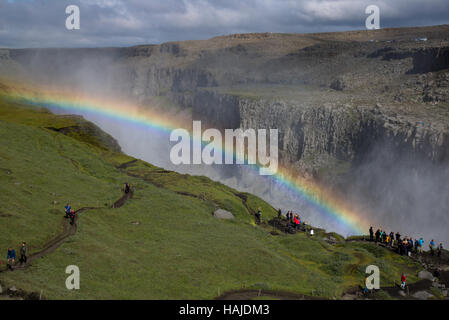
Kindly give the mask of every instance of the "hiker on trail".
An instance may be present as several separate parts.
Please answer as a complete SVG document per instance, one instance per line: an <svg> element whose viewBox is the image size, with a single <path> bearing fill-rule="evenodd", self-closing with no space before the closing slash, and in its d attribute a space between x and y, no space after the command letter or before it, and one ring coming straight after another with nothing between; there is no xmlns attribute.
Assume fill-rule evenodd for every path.
<svg viewBox="0 0 449 320"><path fill-rule="evenodd" d="M396 234L396 240L398 243L398 245L401 240L401 236L398 231Z"/></svg>
<svg viewBox="0 0 449 320"><path fill-rule="evenodd" d="M386 243L386 241L387 235L385 231L382 231L382 242L385 243Z"/></svg>
<svg viewBox="0 0 449 320"><path fill-rule="evenodd" d="M416 254L420 251L418 250L419 248L419 243L418 239L415 239L414 244L414 251Z"/></svg>
<svg viewBox="0 0 449 320"><path fill-rule="evenodd" d="M69 218L71 209L71 207L69 203L67 203L67 205L65 207L65 218Z"/></svg>
<svg viewBox="0 0 449 320"><path fill-rule="evenodd" d="M294 218L294 222L296 230L299 230L300 229L300 225L301 223L298 215L296 214Z"/></svg>
<svg viewBox="0 0 449 320"><path fill-rule="evenodd" d="M391 239L389 235L387 235L386 238L385 242L387 246L391 246Z"/></svg>
<svg viewBox="0 0 449 320"><path fill-rule="evenodd" d="M379 242L380 238L380 234L381 236L380 231L378 228L375 234L376 238L375 242L377 242L375 243Z"/></svg>
<svg viewBox="0 0 449 320"><path fill-rule="evenodd" d="M389 237L390 235L391 245L392 246L393 246L394 240L395 239L394 234L393 232L390 232Z"/></svg>
<svg viewBox="0 0 449 320"><path fill-rule="evenodd" d="M408 241L407 248L407 255L410 256L411 256L411 255L413 248L413 241L411 237Z"/></svg>
<svg viewBox="0 0 449 320"><path fill-rule="evenodd" d="M74 210L72 209L70 213L70 224L73 225L75 221L75 216L76 214Z"/></svg>
<svg viewBox="0 0 449 320"><path fill-rule="evenodd" d="M7 252L7 264L8 264L10 269L12 270L15 262L16 256L15 250L14 249L10 247Z"/></svg>
<svg viewBox="0 0 449 320"><path fill-rule="evenodd" d="M372 227L371 225L369 231L370 237L370 241L373 241L374 239L374 232Z"/></svg>
<svg viewBox="0 0 449 320"><path fill-rule="evenodd" d="M406 281L407 279L405 274L402 274L401 279L401 288L404 289L405 289L406 283Z"/></svg>
<svg viewBox="0 0 449 320"><path fill-rule="evenodd" d="M313 237L314 235L314 231L312 228L310 231L310 236Z"/></svg>
<svg viewBox="0 0 449 320"><path fill-rule="evenodd" d="M421 237L418 242L418 250L421 254L422 250L422 249L424 242L423 238Z"/></svg>
<svg viewBox="0 0 449 320"><path fill-rule="evenodd" d="M256 214L255 213L256 219L256 223L259 224L261 223L261 210L259 207L258 210Z"/></svg>
<svg viewBox="0 0 449 320"><path fill-rule="evenodd" d="M20 260L19 260L21 264L26 264L27 262L27 254L28 248L27 250L26 242L22 242L22 245L20 249Z"/></svg>
<svg viewBox="0 0 449 320"><path fill-rule="evenodd" d="M126 182L124 187L124 191L127 195L130 191L130 186L128 182Z"/></svg>
<svg viewBox="0 0 449 320"><path fill-rule="evenodd" d="M443 249L443 247L442 243L440 243L437 249L437 256L440 257Z"/></svg>
<svg viewBox="0 0 449 320"><path fill-rule="evenodd" d="M429 244L430 252L433 257L434 253L435 243L433 239L432 239Z"/></svg>
<svg viewBox="0 0 449 320"><path fill-rule="evenodd" d="M282 215L282 212L280 207L278 210L278 219L281 219Z"/></svg>
<svg viewBox="0 0 449 320"><path fill-rule="evenodd" d="M408 241L407 242L406 238L402 241L400 241L398 248L399 253L400 255L404 255L406 254Z"/></svg>

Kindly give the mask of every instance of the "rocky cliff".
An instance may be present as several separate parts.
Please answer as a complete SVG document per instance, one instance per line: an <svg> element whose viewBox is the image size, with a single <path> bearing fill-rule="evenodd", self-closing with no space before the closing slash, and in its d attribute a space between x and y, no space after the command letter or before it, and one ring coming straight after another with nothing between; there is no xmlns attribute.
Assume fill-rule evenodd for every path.
<svg viewBox="0 0 449 320"><path fill-rule="evenodd" d="M192 110L192 118L202 120L209 126L223 128L279 128L281 163L298 169L298 173L310 177L318 177L320 173L345 171L348 167L362 160L375 144L387 142L398 152L440 163L449 161L449 38L449 26L432 27L391 29L303 35L299 34L254 34L223 36L204 41L188 41L124 48L82 49L41 49L1 50L0 55L0 67L3 75L19 75L52 84L62 83L85 90L103 91L144 102L160 96L170 99L182 109Z"/></svg>

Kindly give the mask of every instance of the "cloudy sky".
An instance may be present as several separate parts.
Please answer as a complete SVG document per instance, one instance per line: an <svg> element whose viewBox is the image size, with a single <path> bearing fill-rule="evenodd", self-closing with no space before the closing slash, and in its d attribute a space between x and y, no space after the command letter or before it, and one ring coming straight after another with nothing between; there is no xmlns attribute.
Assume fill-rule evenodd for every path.
<svg viewBox="0 0 449 320"><path fill-rule="evenodd" d="M124 46L190 39L206 39L218 35L253 32L279 32L300 33L365 29L365 8L369 5L377 5L380 9L380 28L391 27L449 24L449 0L249 0L55 0L0 0L0 47L75 47ZM66 30L65 23L67 16L65 10L68 5L77 5L80 10L80 30Z"/></svg>

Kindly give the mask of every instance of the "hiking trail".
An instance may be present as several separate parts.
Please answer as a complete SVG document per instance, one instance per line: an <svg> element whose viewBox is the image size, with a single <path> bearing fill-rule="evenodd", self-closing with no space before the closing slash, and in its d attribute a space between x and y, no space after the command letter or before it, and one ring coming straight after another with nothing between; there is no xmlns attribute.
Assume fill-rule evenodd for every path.
<svg viewBox="0 0 449 320"><path fill-rule="evenodd" d="M24 265L20 265L20 262L16 261L14 265L13 271L19 270L23 270L30 266L30 263L35 260L45 256L51 253L61 246L67 239L75 234L77 230L77 221L81 213L91 210L103 209L105 207L82 207L75 211L76 214L74 223L75 224L71 225L69 219L63 217L62 223L63 231L45 244L42 249L29 255L27 258L27 263ZM132 188L129 193L125 193L116 201L113 204L110 208L112 209L119 208L125 204L127 200L133 197L134 190ZM10 271L12 270L7 269L5 270L0 270L0 274L2 272Z"/></svg>

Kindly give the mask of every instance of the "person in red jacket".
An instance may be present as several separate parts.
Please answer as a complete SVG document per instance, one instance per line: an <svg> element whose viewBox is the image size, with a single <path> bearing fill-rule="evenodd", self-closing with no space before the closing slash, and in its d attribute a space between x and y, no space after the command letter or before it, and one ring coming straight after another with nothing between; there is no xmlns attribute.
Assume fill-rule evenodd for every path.
<svg viewBox="0 0 449 320"><path fill-rule="evenodd" d="M72 209L70 213L70 224L73 225L75 221L75 211Z"/></svg>
<svg viewBox="0 0 449 320"><path fill-rule="evenodd" d="M401 279L401 288L404 289L405 289L406 283L406 275L404 274L402 274Z"/></svg>
<svg viewBox="0 0 449 320"><path fill-rule="evenodd" d="M300 223L299 216L297 215L295 215L294 220L295 227L298 231L300 228Z"/></svg>

